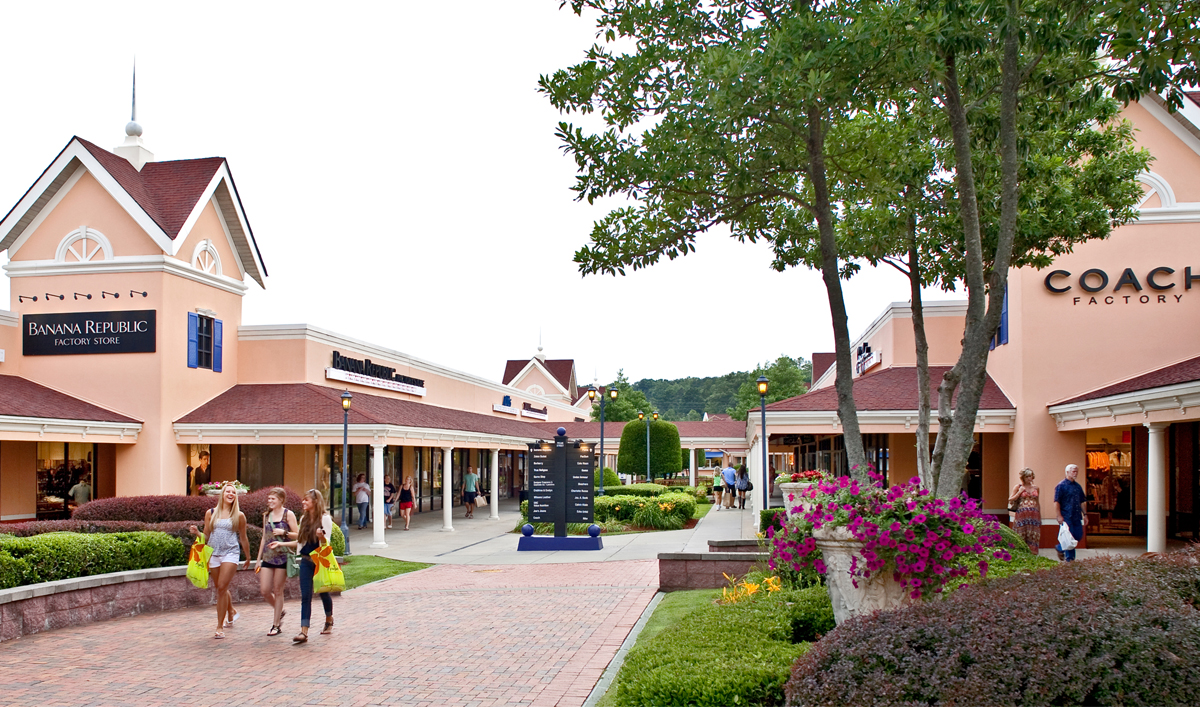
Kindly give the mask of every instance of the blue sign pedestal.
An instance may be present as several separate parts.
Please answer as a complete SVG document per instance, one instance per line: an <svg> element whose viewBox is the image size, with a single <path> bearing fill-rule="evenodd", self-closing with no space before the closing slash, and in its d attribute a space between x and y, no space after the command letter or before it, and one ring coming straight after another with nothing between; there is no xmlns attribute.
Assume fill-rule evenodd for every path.
<svg viewBox="0 0 1200 707"><path fill-rule="evenodd" d="M599 550L603 548L601 537L579 536L558 537L554 536L531 536L520 537L518 545L518 551L570 551Z"/></svg>

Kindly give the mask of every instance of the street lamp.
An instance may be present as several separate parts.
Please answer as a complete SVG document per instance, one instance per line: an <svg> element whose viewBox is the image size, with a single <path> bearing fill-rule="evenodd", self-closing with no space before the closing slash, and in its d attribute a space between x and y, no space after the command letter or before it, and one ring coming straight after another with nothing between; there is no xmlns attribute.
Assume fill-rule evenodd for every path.
<svg viewBox="0 0 1200 707"><path fill-rule="evenodd" d="M351 406L352 394L347 390L341 394L341 401L344 412L344 427L341 482L341 529L344 540L344 556L351 555L349 540L349 528L347 518L347 511L348 437L348 413Z"/></svg>
<svg viewBox="0 0 1200 707"><path fill-rule="evenodd" d="M646 436L646 475L648 483L653 481L650 466L650 449L649 430L650 420L643 411L638 411L638 419L645 421ZM651 415L656 422L659 418L659 413L655 410Z"/></svg>
<svg viewBox="0 0 1200 707"><path fill-rule="evenodd" d="M760 395L761 423L760 441L763 449L762 456L762 466L764 501L763 509L769 508L770 490L770 483L768 467L768 440L766 432L765 398L768 391L769 381L765 376L760 375L756 381L758 391Z"/></svg>
<svg viewBox="0 0 1200 707"><path fill-rule="evenodd" d="M605 496L604 485L604 433L605 411L606 396L600 393L600 449L599 453L600 457L600 479L598 491L598 495ZM594 385L590 385L588 391L588 396L590 401L594 402L597 399L598 391ZM611 387L607 390L607 397L615 402L618 396L618 392L617 388Z"/></svg>

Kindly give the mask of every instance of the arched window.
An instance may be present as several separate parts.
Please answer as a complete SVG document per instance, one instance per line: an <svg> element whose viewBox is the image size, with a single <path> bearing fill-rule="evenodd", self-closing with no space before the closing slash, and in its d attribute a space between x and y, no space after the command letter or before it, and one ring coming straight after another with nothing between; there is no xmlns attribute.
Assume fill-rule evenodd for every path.
<svg viewBox="0 0 1200 707"><path fill-rule="evenodd" d="M61 263L78 263L111 260L113 256L112 248L107 238L99 232L85 226L81 227L67 234L60 243L57 250L55 260Z"/></svg>
<svg viewBox="0 0 1200 707"><path fill-rule="evenodd" d="M221 275L222 269L220 258L211 240L206 239L198 243L194 251L191 264L195 268L208 274Z"/></svg>
<svg viewBox="0 0 1200 707"><path fill-rule="evenodd" d="M535 384L527 387L527 392L539 396L545 396L545 391L539 384Z"/></svg>

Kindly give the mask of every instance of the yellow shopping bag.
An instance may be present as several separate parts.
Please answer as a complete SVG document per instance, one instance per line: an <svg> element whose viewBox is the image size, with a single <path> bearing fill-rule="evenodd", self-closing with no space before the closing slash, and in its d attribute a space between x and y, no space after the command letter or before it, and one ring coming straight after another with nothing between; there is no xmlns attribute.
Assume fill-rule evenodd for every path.
<svg viewBox="0 0 1200 707"><path fill-rule="evenodd" d="M205 543L204 535L200 534L193 543L191 547L187 569L187 577L197 588L204 589L208 588L209 576L209 560L213 553L213 549Z"/></svg>
<svg viewBox="0 0 1200 707"><path fill-rule="evenodd" d="M324 544L311 553L310 556L315 566L314 571L314 593L339 592L345 590L345 579L344 574L337 562L330 545Z"/></svg>

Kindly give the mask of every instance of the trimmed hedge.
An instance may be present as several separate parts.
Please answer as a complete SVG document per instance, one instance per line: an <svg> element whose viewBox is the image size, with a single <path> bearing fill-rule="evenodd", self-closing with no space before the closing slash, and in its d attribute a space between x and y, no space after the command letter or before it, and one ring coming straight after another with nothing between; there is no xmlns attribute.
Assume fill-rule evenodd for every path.
<svg viewBox="0 0 1200 707"><path fill-rule="evenodd" d="M612 496L596 497L594 508L597 522L619 521L626 522L633 522L636 513L651 503L655 502L668 504L672 506L670 513L680 519L679 528L694 516L696 503L694 496L681 493L671 493L650 497L642 497L624 494Z"/></svg>
<svg viewBox="0 0 1200 707"><path fill-rule="evenodd" d="M638 483L622 486L620 491L620 495L630 496L651 497L660 495L674 490L664 485L655 483Z"/></svg>
<svg viewBox="0 0 1200 707"><path fill-rule="evenodd" d="M779 705L784 701L783 687L791 663L808 648L805 642L833 626L832 610L824 587L804 590L767 593L760 591L754 598L729 605L709 605L687 615L682 621L633 647L620 671L614 702L622 707L662 707L752 705Z"/></svg>
<svg viewBox="0 0 1200 707"><path fill-rule="evenodd" d="M622 486L621 480L617 473L609 467L605 467L602 471L598 469L595 472L595 476L594 485L598 487L602 476L605 488L614 488Z"/></svg>
<svg viewBox="0 0 1200 707"><path fill-rule="evenodd" d="M786 511L780 508L760 509L760 532L766 535L769 527L774 527L776 532L783 529L785 523L787 518Z"/></svg>
<svg viewBox="0 0 1200 707"><path fill-rule="evenodd" d="M1187 657L1200 653L1200 553L1194 549L1145 559L1105 558L1061 564L1044 572L1020 573L961 587L946 598L843 623L796 663L786 689L790 706L869 702L895 704L976 704L982 699L995 704L1191 704L1200 690L1200 672Z"/></svg>
<svg viewBox="0 0 1200 707"><path fill-rule="evenodd" d="M54 532L28 537L0 536L0 589L92 575L141 569L183 565L186 561L186 550L176 537L160 532L77 533Z"/></svg>

